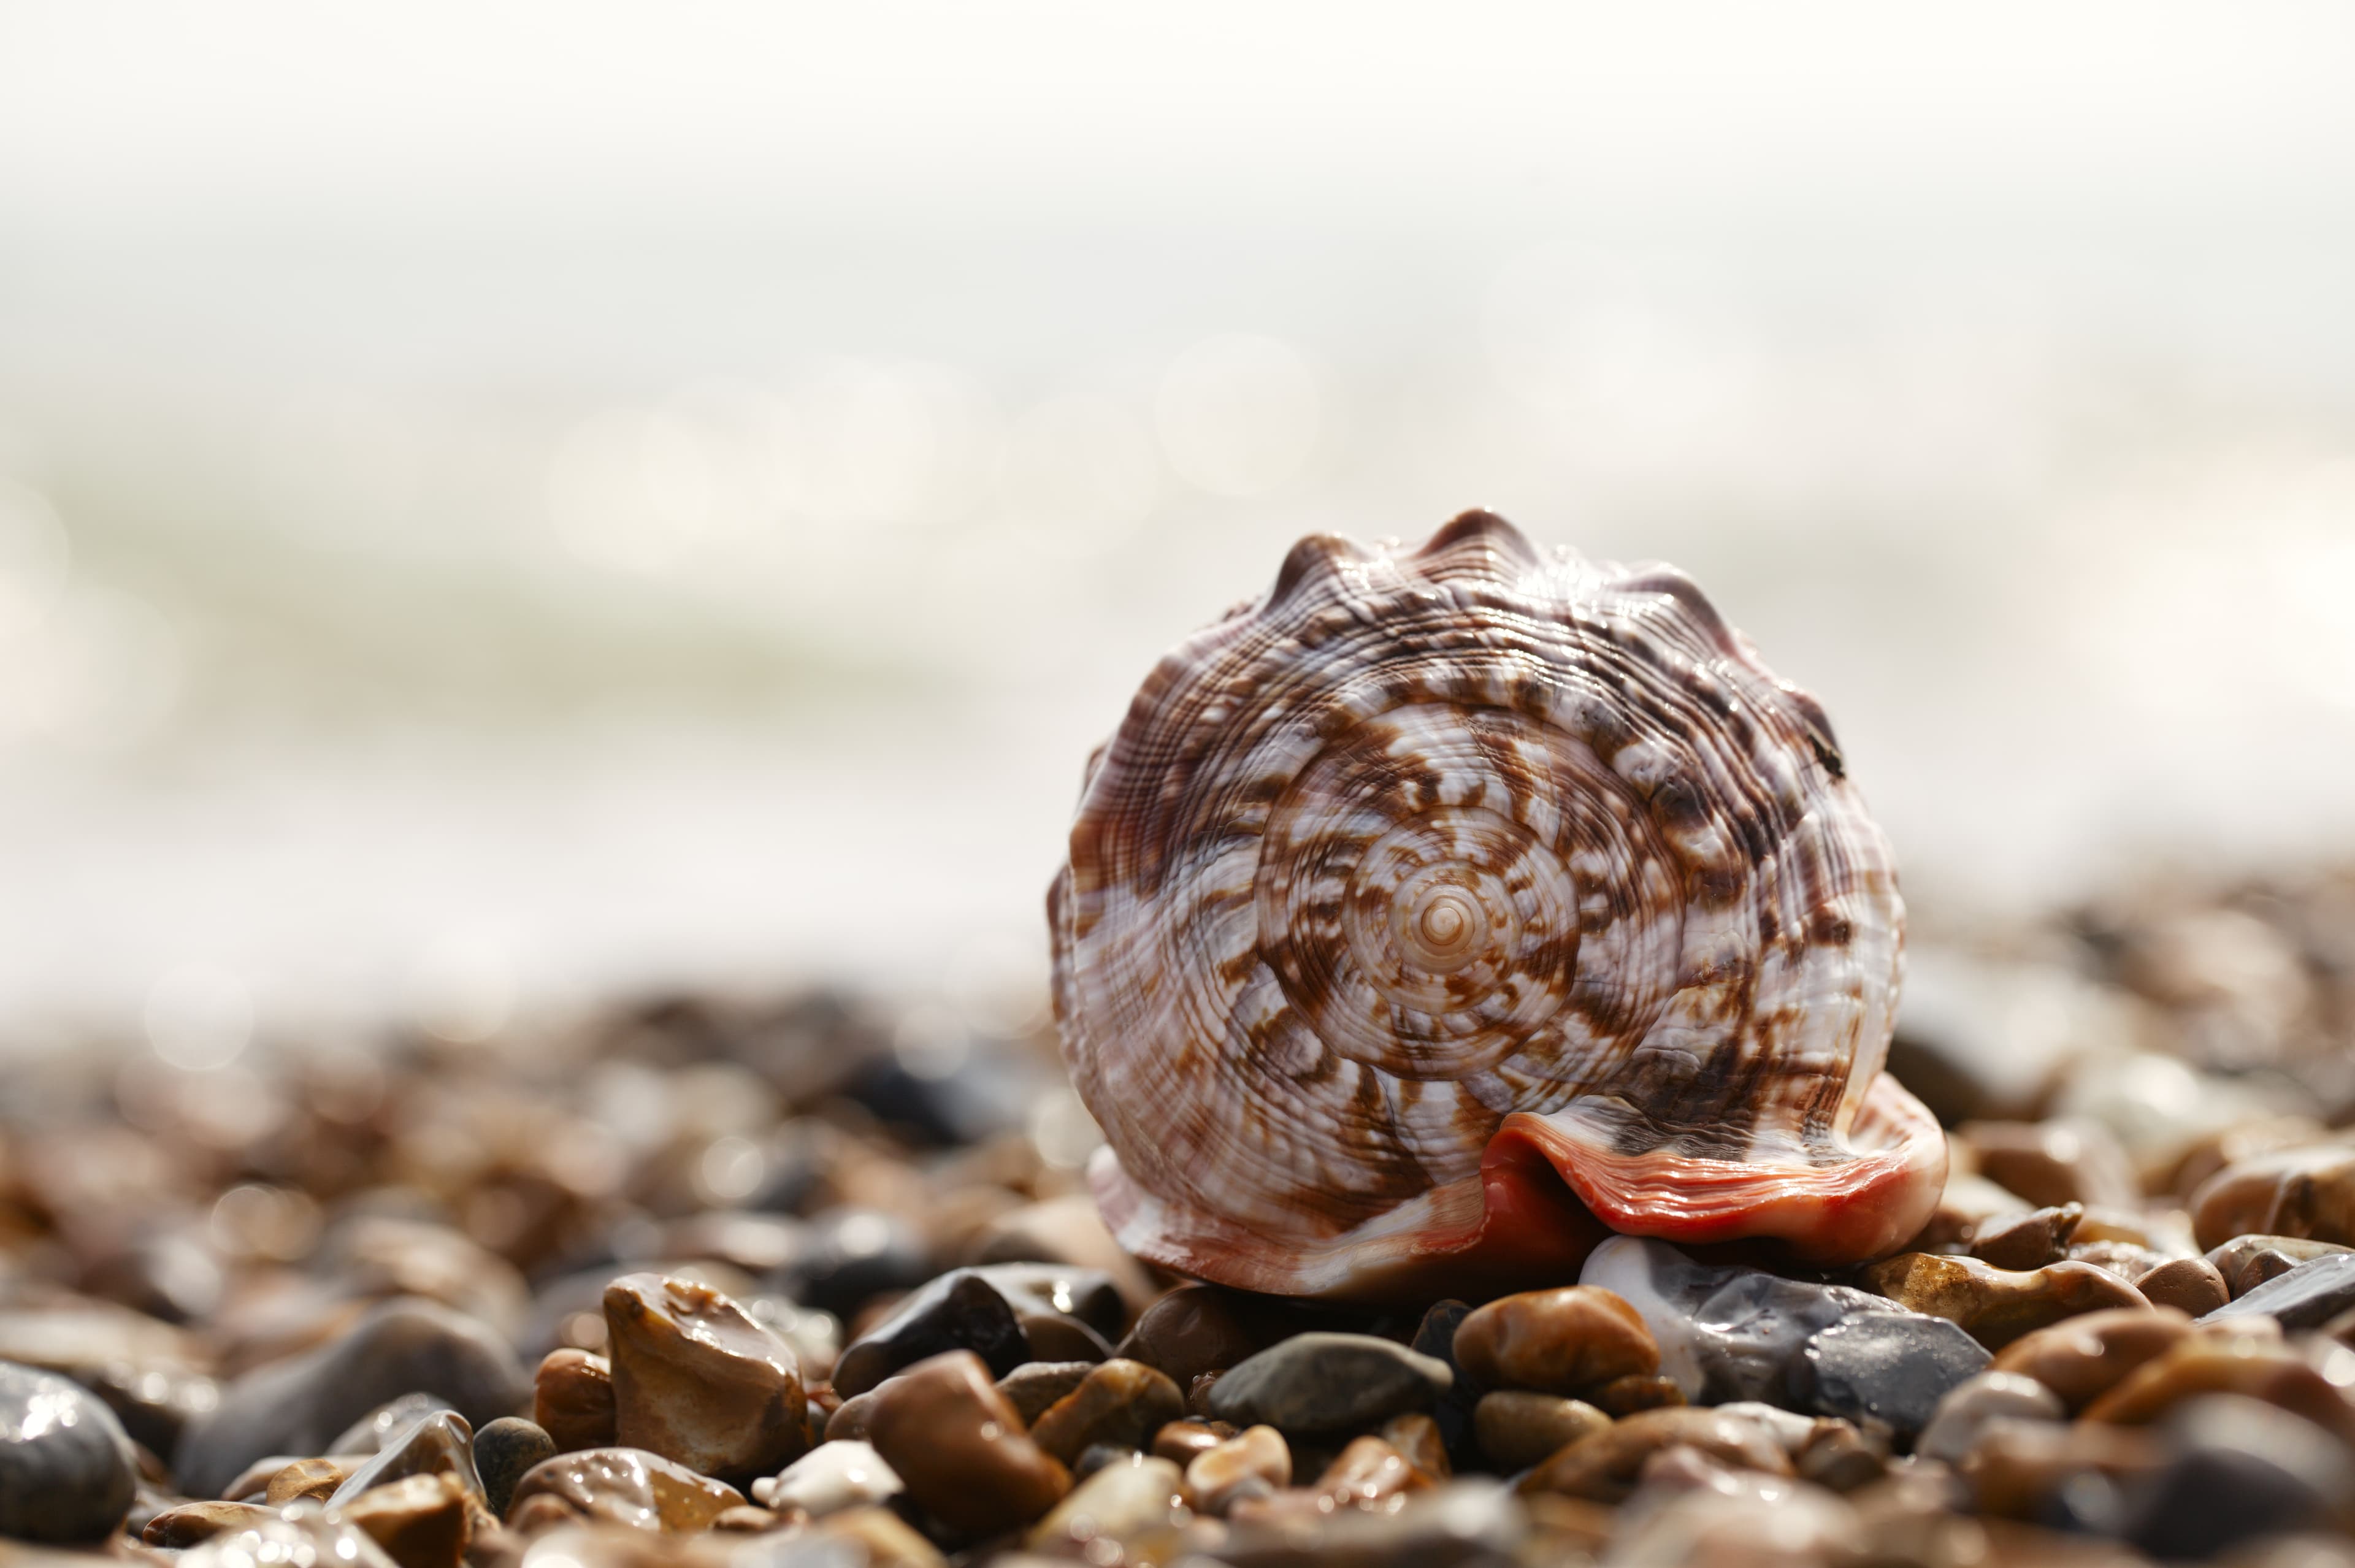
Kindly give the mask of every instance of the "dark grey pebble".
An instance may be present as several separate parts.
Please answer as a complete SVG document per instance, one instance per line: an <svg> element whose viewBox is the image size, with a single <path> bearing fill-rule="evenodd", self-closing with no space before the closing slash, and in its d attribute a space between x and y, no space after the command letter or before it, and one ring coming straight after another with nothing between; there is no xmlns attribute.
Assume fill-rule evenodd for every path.
<svg viewBox="0 0 2355 1568"><path fill-rule="evenodd" d="M0 1361L0 1536L56 1542L98 1541L109 1536L125 1517L133 1499L136 1479L131 1443L112 1413L91 1393L60 1376Z"/></svg>
<svg viewBox="0 0 2355 1568"><path fill-rule="evenodd" d="M1218 1379L1209 1396L1212 1415L1241 1427L1263 1423L1287 1432L1342 1433L1375 1424L1391 1416L1430 1407L1452 1387L1453 1374L1446 1362L1370 1335L1313 1331L1295 1336L1245 1360Z"/></svg>
<svg viewBox="0 0 2355 1568"><path fill-rule="evenodd" d="M1007 1376L1028 1358L1028 1343L1014 1307L980 1270L966 1268L942 1275L911 1296L881 1322L843 1350L835 1368L834 1386L846 1398L871 1390L889 1377L921 1360L954 1349L970 1349L980 1356L995 1377Z"/></svg>
<svg viewBox="0 0 2355 1568"><path fill-rule="evenodd" d="M517 1481L528 1469L557 1453L554 1441L547 1432L533 1422L519 1417L502 1417L485 1425L474 1437L474 1461L485 1492L486 1506L495 1516L504 1518Z"/></svg>
<svg viewBox="0 0 2355 1568"><path fill-rule="evenodd" d="M2320 1428L2280 1408L2238 1395L2210 1395L2188 1402L2172 1414L2166 1427L2181 1450L2165 1469L2136 1488L2128 1499L2124 1533L2137 1548L2168 1561L2205 1559L2256 1537L2326 1527L2355 1500L2355 1462L2341 1445Z"/></svg>
<svg viewBox="0 0 2355 1568"><path fill-rule="evenodd" d="M1957 1325L1943 1318L1904 1313L1859 1315L1823 1329L1806 1340L1793 1377L1800 1406L1819 1414L1844 1418L1869 1431L1880 1428L1909 1441L1928 1424L1945 1394L1989 1365L1992 1356Z"/></svg>
<svg viewBox="0 0 2355 1568"><path fill-rule="evenodd" d="M2234 1316L2264 1315L2275 1317L2286 1330L2310 1328L2322 1324L2355 1304L2355 1252L2339 1252L2315 1257L2249 1290L2245 1295L2203 1316L2202 1322Z"/></svg>
<svg viewBox="0 0 2355 1568"><path fill-rule="evenodd" d="M471 1423L485 1423L521 1408L531 1396L531 1381L506 1342L479 1322L429 1301L401 1298L374 1307L346 1334L325 1347L248 1371L227 1389L218 1410L187 1428L178 1446L176 1469L182 1486L193 1496L212 1497L255 1460L274 1454L325 1455L331 1440L358 1418L404 1392L421 1392L444 1399Z"/></svg>
<svg viewBox="0 0 2355 1568"><path fill-rule="evenodd" d="M1472 1414L1481 1395L1489 1391L1466 1375L1454 1355L1455 1333L1472 1309L1464 1300L1445 1299L1432 1305L1420 1321L1411 1343L1413 1350L1447 1363L1454 1380L1447 1392L1437 1401L1431 1411L1452 1464L1460 1469L1472 1468L1479 1457Z"/></svg>

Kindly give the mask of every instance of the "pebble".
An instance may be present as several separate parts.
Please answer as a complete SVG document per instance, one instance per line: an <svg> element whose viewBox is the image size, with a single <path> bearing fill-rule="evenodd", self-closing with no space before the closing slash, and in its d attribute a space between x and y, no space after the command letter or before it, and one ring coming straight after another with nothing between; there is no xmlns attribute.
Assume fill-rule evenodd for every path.
<svg viewBox="0 0 2355 1568"><path fill-rule="evenodd" d="M1296 1528L1282 1523L1235 1529L1214 1560L1235 1568L1417 1568L1509 1563L1529 1537L1529 1511L1501 1484L1484 1477L1462 1479L1406 1499L1396 1513L1346 1509L1317 1517L1316 1531L1305 1541Z"/></svg>
<svg viewBox="0 0 2355 1568"><path fill-rule="evenodd" d="M2167 1461L2167 1445L2153 1434L2094 1424L1997 1420L1987 1424L1959 1473L1978 1512L1997 1518L2067 1523L2105 1531L2115 1527L2121 1488L2154 1475Z"/></svg>
<svg viewBox="0 0 2355 1568"><path fill-rule="evenodd" d="M1103 1222L1093 1199L1083 1192L1028 1204L988 1221L972 1247L970 1262L985 1265L1018 1262L1040 1262L1103 1275L1118 1292L1122 1309L1109 1326L1085 1310L1075 1313L1101 1331L1117 1335L1122 1322L1143 1310L1159 1295L1145 1267L1121 1248Z"/></svg>
<svg viewBox="0 0 2355 1568"><path fill-rule="evenodd" d="M1625 1376L1649 1377L1660 1369L1660 1352L1640 1313L1622 1296L1596 1285L1580 1285L1509 1295L1468 1313L1457 1329L1454 1343L1455 1363L1487 1386L1572 1395Z"/></svg>
<svg viewBox="0 0 2355 1568"><path fill-rule="evenodd" d="M376 1488L333 1508L344 1521L374 1540L400 1568L456 1568L468 1540L467 1494L455 1477L445 1473L418 1474Z"/></svg>
<svg viewBox="0 0 2355 1568"><path fill-rule="evenodd" d="M308 1499L325 1502L357 1467L357 1462L317 1456L300 1459L278 1468L270 1477L264 1488L264 1502L274 1508ZM240 1490L233 1482L231 1491Z"/></svg>
<svg viewBox="0 0 2355 1568"><path fill-rule="evenodd" d="M398 1299L371 1308L349 1331L319 1349L249 1371L228 1386L218 1409L187 1427L176 1452L175 1468L183 1487L193 1493L215 1494L255 1459L272 1454L315 1455L329 1453L328 1439L375 1407L414 1390L444 1399L471 1423L485 1422L516 1411L527 1399L530 1384L512 1350L484 1326L434 1303Z"/></svg>
<svg viewBox="0 0 2355 1568"><path fill-rule="evenodd" d="M90 1541L106 1538L123 1521L133 1503L136 1482L132 1445L114 1414L92 1394L59 1375L0 1362L0 1536L48 1542Z"/></svg>
<svg viewBox="0 0 2355 1568"><path fill-rule="evenodd" d="M797 1356L778 1336L752 1319L730 1298L703 1285L654 1274L635 1274L614 1280L603 1294L615 1405L616 1444L660 1454L708 1476L732 1481L774 1471L808 1448L805 1398Z"/></svg>
<svg viewBox="0 0 2355 1568"><path fill-rule="evenodd" d="M911 1497L950 1528L975 1534L986 1534L1032 1521L1047 1511L1071 1488L1068 1469L1028 1438L1013 1407L993 1384L987 1364L971 1349L940 1354L915 1364L877 1391L867 1422L868 1439L903 1480Z"/></svg>
<svg viewBox="0 0 2355 1568"><path fill-rule="evenodd" d="M109 1406L134 1441L161 1455L172 1452L186 1424L218 1403L219 1387L205 1368L209 1364L194 1338L184 1329L106 1301L72 1296L58 1303L0 1310L0 1360L58 1373L96 1393Z"/></svg>
<svg viewBox="0 0 2355 1568"><path fill-rule="evenodd" d="M1188 1519L1180 1498L1186 1482L1178 1466L1165 1459L1132 1454L1127 1460L1104 1465L1074 1488L1028 1532L1024 1543L1031 1550L1061 1556L1067 1553L1083 1555L1095 1541L1137 1545L1155 1535L1173 1538Z"/></svg>
<svg viewBox="0 0 2355 1568"><path fill-rule="evenodd" d="M1472 1308L1461 1300L1443 1299L1426 1309L1410 1343L1412 1349L1446 1362L1455 1377L1448 1391L1436 1402L1431 1412L1454 1466L1466 1466L1475 1457L1476 1441L1472 1413L1486 1388L1455 1360L1455 1335Z"/></svg>
<svg viewBox="0 0 2355 1568"><path fill-rule="evenodd" d="M2351 1250L2339 1244L2307 1239L2259 1234L2239 1236L2211 1250L2206 1256L2224 1278L2229 1293L2235 1297L2314 1258Z"/></svg>
<svg viewBox="0 0 2355 1568"><path fill-rule="evenodd" d="M941 1552L900 1517L879 1506L848 1509L820 1522L816 1531L828 1541L841 1542L858 1552L855 1563L865 1568L946 1568L946 1559Z"/></svg>
<svg viewBox="0 0 2355 1568"><path fill-rule="evenodd" d="M843 1401L827 1417L822 1433L826 1441L863 1440L867 1435L867 1420L873 1408L876 1390Z"/></svg>
<svg viewBox="0 0 2355 1568"><path fill-rule="evenodd" d="M1611 1562L1625 1564L1743 1564L1745 1568L1806 1568L1851 1559L1860 1525L1854 1507L1821 1488L1796 1479L1749 1474L1710 1466L1694 1467L1693 1484L1657 1486L1648 1476L1644 1492L1628 1503L1612 1542Z"/></svg>
<svg viewBox="0 0 2355 1568"><path fill-rule="evenodd" d="M1314 1489L1320 1499L1335 1507L1390 1510L1409 1494L1430 1489L1435 1483L1388 1442L1379 1436L1366 1435L1352 1440L1315 1481Z"/></svg>
<svg viewBox="0 0 2355 1568"><path fill-rule="evenodd" d="M1453 1475L1453 1465L1446 1451L1444 1439L1434 1417L1423 1413L1411 1413L1394 1417L1383 1424L1379 1434L1418 1468L1434 1479L1444 1480Z"/></svg>
<svg viewBox="0 0 2355 1568"><path fill-rule="evenodd" d="M1028 1425L1034 1424L1044 1411L1082 1385L1099 1363L1082 1361L1030 1361L997 1380L997 1385Z"/></svg>
<svg viewBox="0 0 2355 1568"><path fill-rule="evenodd" d="M2307 1419L2347 1444L2355 1445L2355 1406L2339 1388L2292 1348L2267 1335L2219 1332L2191 1334L2165 1354L2143 1364L2083 1411L2084 1423L2140 1426L2163 1418L2182 1403L2206 1394L2231 1393L2256 1399Z"/></svg>
<svg viewBox="0 0 2355 1568"><path fill-rule="evenodd" d="M1717 1409L1673 1408L1643 1413L1627 1418L1553 1455L1521 1479L1518 1488L1525 1493L1552 1492L1598 1502L1619 1503L1634 1490L1644 1464L1664 1448L1686 1445L1732 1467L1785 1476L1794 1472L1785 1449L1764 1424Z"/></svg>
<svg viewBox="0 0 2355 1568"><path fill-rule="evenodd" d="M1093 1369L1077 1387L1038 1416L1029 1428L1030 1437L1046 1452L1069 1466L1088 1447L1099 1444L1141 1450L1164 1425L1185 1415L1185 1400L1175 1383L1163 1373L1136 1360L1116 1358Z"/></svg>
<svg viewBox="0 0 2355 1568"><path fill-rule="evenodd" d="M2139 1204L2142 1194L2127 1153L2108 1127L2089 1119L2059 1118L2037 1123L1987 1121L1965 1123L1953 1139L1980 1175L2037 1208L2078 1204L2130 1209Z"/></svg>
<svg viewBox="0 0 2355 1568"><path fill-rule="evenodd" d="M1972 1229L1969 1253L2000 1269L2032 1270L2065 1257L2070 1242L2084 1217L2083 1204L2074 1202L2018 1213L1992 1217Z"/></svg>
<svg viewBox="0 0 2355 1568"><path fill-rule="evenodd" d="M474 1435L473 1456L487 1508L494 1516L505 1516L517 1485L526 1472L556 1455L559 1448L548 1432L533 1421L509 1416L489 1422Z"/></svg>
<svg viewBox="0 0 2355 1568"><path fill-rule="evenodd" d="M1452 1384L1454 1375L1445 1362L1369 1335L1319 1331L1296 1335L1258 1353L1229 1371L1213 1387L1209 1400L1212 1415L1240 1426L1266 1424L1289 1433L1343 1433L1374 1425L1393 1415L1431 1406Z"/></svg>
<svg viewBox="0 0 2355 1568"><path fill-rule="evenodd" d="M1168 1291L1147 1307L1118 1347L1116 1354L1157 1368L1183 1388L1199 1374L1233 1367L1263 1347L1264 1339L1246 1325L1234 1304L1234 1294L1219 1286L1191 1283Z"/></svg>
<svg viewBox="0 0 2355 1568"><path fill-rule="evenodd" d="M273 1568L398 1568L393 1560L365 1532L339 1519L291 1509L218 1534L186 1551L178 1558L178 1568L255 1568L255 1564L270 1564Z"/></svg>
<svg viewBox="0 0 2355 1568"><path fill-rule="evenodd" d="M2038 1381L2019 1373L1990 1370L1974 1375L1950 1390L1939 1403L1931 1420L1921 1431L1913 1449L1917 1456L1958 1465L1969 1455L1990 1423L1998 1420L2062 1422L2068 1415L2059 1397Z"/></svg>
<svg viewBox="0 0 2355 1568"><path fill-rule="evenodd" d="M1060 1319L1079 1325L1109 1354L1111 1343L1121 1338L1129 1317L1128 1301L1111 1272L1066 1263L1032 1261L982 1264L975 1270L1014 1307L1019 1318L1035 1328L1039 1319Z"/></svg>
<svg viewBox="0 0 2355 1568"><path fill-rule="evenodd" d="M843 1207L813 1216L805 1232L804 1254L776 1271L770 1282L781 1296L847 1319L868 1300L887 1293L918 1289L939 1273L921 1232L907 1220L888 1211L864 1207Z"/></svg>
<svg viewBox="0 0 2355 1568"><path fill-rule="evenodd" d="M2142 1308L2090 1313L2021 1337L1996 1355L1990 1370L2027 1375L2053 1392L2073 1416L2137 1368L2175 1348L2193 1332L2189 1317L2172 1309Z"/></svg>
<svg viewBox="0 0 2355 1568"><path fill-rule="evenodd" d="M2355 1252L2341 1252L2314 1257L2246 1291L2229 1305L2211 1309L2211 1317L2267 1316L2275 1318L2286 1330L2318 1327L2355 1305Z"/></svg>
<svg viewBox="0 0 2355 1568"><path fill-rule="evenodd" d="M1663 1374L1627 1374L1592 1387L1583 1392L1587 1401L1614 1418L1646 1410L1689 1403L1679 1383Z"/></svg>
<svg viewBox="0 0 2355 1568"><path fill-rule="evenodd" d="M2154 1307L2171 1307L2196 1317L2222 1307L2231 1299L2231 1293L2220 1271L2203 1256L2168 1260L2132 1281L2136 1287Z"/></svg>
<svg viewBox="0 0 2355 1568"><path fill-rule="evenodd" d="M1489 1460L1509 1472L1537 1464L1567 1445L1609 1427L1613 1419L1594 1406L1575 1399L1519 1390L1500 1390L1483 1395L1475 1410L1475 1424L1479 1449Z"/></svg>
<svg viewBox="0 0 2355 1568"><path fill-rule="evenodd" d="M752 1495L761 1505L778 1511L798 1509L816 1520L853 1508L882 1504L905 1489L900 1477L869 1443L852 1440L825 1442L776 1476L753 1482Z"/></svg>
<svg viewBox="0 0 2355 1568"><path fill-rule="evenodd" d="M2122 1534L2151 1555L2175 1560L2209 1558L2256 1538L2325 1526L2355 1508L2355 1458L2343 1445L2308 1422L2261 1402L2230 1395L2209 1395L2186 1403L2168 1424L2177 1454L2144 1488L2129 1509Z"/></svg>
<svg viewBox="0 0 2355 1568"><path fill-rule="evenodd" d="M610 1360L604 1356L573 1348L552 1350L540 1361L534 1377L533 1420L548 1433L560 1453L613 1445L616 1441L616 1413Z"/></svg>
<svg viewBox="0 0 2355 1568"><path fill-rule="evenodd" d="M834 1389L847 1398L866 1392L903 1369L949 1350L964 1349L978 1355L996 1378L1008 1374L1031 1358L1021 1322L1006 1296L980 1270L965 1268L941 1275L900 1304L882 1320L846 1347L835 1367Z"/></svg>
<svg viewBox="0 0 2355 1568"><path fill-rule="evenodd" d="M278 1518L275 1507L232 1501L208 1500L185 1503L153 1515L139 1533L144 1544L165 1548L187 1548L224 1533L240 1531Z"/></svg>
<svg viewBox="0 0 2355 1568"><path fill-rule="evenodd" d="M2086 1263L2064 1262L2025 1272L2002 1271L1974 1258L1909 1252L1860 1270L1859 1279L1865 1286L1913 1311L1955 1322L1992 1351L2026 1334L2085 1312L2148 1306L2139 1292L2115 1275Z"/></svg>
<svg viewBox="0 0 2355 1568"><path fill-rule="evenodd" d="M1155 1434L1149 1451L1156 1456L1167 1458L1184 1467L1200 1454L1208 1452L1236 1434L1227 1424L1211 1424L1188 1417L1167 1423Z"/></svg>
<svg viewBox="0 0 2355 1568"><path fill-rule="evenodd" d="M2203 1249L2214 1249L2238 1237L2258 1233L2347 1244L2355 1243L2355 1148L2343 1144L2322 1144L2272 1152L2223 1168L2200 1186L2190 1200L2195 1237Z"/></svg>
<svg viewBox="0 0 2355 1568"><path fill-rule="evenodd" d="M1839 1322L1810 1338L1802 1349L1793 1392L1799 1403L1821 1414L1849 1420L1866 1430L1910 1439L1928 1423L1941 1400L1958 1384L1987 1366L1990 1353L1955 1325L1935 1317L1903 1315L1862 1315Z"/></svg>
<svg viewBox="0 0 2355 1568"><path fill-rule="evenodd" d="M1186 1466L1185 1485L1197 1508L1209 1514L1222 1515L1236 1502L1246 1498L1262 1498L1290 1485L1293 1471L1291 1449L1281 1433L1270 1425L1254 1425L1195 1457Z"/></svg>
<svg viewBox="0 0 2355 1568"><path fill-rule="evenodd" d="M366 1413L328 1442L325 1452L336 1456L371 1456L381 1452L389 1441L409 1430L426 1416L453 1409L448 1402L432 1394L414 1392L395 1397Z"/></svg>
<svg viewBox="0 0 2355 1568"><path fill-rule="evenodd" d="M559 1513L646 1531L691 1533L704 1530L724 1510L746 1501L737 1489L655 1454L634 1448L614 1446L558 1455L527 1471L517 1484L507 1516L510 1524L519 1523L526 1510L538 1499L559 1506Z"/></svg>
<svg viewBox="0 0 2355 1568"><path fill-rule="evenodd" d="M347 1476L327 1500L330 1507L341 1507L366 1493L417 1475L449 1474L466 1494L479 1498L484 1491L473 1457L473 1434L464 1418L450 1411L435 1411L419 1418Z"/></svg>

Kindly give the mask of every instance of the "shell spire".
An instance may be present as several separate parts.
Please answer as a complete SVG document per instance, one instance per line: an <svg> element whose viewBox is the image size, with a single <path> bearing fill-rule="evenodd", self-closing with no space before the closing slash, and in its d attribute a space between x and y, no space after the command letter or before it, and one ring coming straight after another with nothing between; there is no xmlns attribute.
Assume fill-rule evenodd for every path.
<svg viewBox="0 0 2355 1568"><path fill-rule="evenodd" d="M1903 915L1893 864L1815 699L1776 678L1683 573L1542 551L1503 518L1466 511L1412 551L1318 534L1294 546L1268 592L1187 640L1160 661L1089 771L1064 869L1050 894L1056 1013L1073 1083L1107 1136L1089 1174L1107 1221L1130 1251L1169 1268L1258 1291L1372 1298L1562 1279L1611 1232L1696 1243L1769 1237L1816 1261L1853 1261L1894 1249L1923 1223L1945 1181L1945 1138L1924 1108L1882 1072L1901 977Z"/></svg>

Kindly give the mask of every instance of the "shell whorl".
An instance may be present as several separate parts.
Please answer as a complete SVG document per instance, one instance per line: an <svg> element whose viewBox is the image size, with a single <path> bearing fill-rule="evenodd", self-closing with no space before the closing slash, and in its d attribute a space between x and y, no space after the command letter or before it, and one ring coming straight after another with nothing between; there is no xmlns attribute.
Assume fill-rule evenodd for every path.
<svg viewBox="0 0 2355 1568"><path fill-rule="evenodd" d="M1292 549L1273 588L1165 656L1092 765L1051 902L1057 1009L1068 1067L1109 1145L1093 1175L1109 1221L1142 1256L1234 1285L1298 1293L1377 1294L1473 1254L1505 1272L1561 1266L1575 1240L1533 1235L1502 1187L1550 1166L1586 1213L1614 1228L1697 1240L1773 1233L1816 1255L1865 1254L1904 1239L1934 1202L1945 1158L1934 1125L1881 1072L1900 976L1902 916L1892 862L1814 700L1772 676L1682 574L1540 552L1505 521L1468 512L1412 552L1316 535Z"/></svg>

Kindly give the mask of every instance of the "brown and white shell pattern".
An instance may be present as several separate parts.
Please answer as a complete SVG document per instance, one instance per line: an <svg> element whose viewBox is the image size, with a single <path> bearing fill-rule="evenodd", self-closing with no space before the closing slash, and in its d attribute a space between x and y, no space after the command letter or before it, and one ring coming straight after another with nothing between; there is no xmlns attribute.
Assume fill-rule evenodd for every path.
<svg viewBox="0 0 2355 1568"><path fill-rule="evenodd" d="M1109 1223L1139 1255L1214 1280L1293 1294L1389 1295L1472 1266L1501 1279L1561 1273L1609 1228L1696 1241L1771 1234L1816 1257L1870 1256L1913 1233L1944 1181L1944 1140L1920 1106L1881 1073L1900 981L1903 913L1889 845L1865 810L1816 700L1772 675L1685 575L1539 550L1502 518L1471 512L1414 550L1315 535L1291 550L1272 589L1165 656L1092 764L1051 898L1056 1008L1069 1071L1109 1144L1091 1173Z"/></svg>

